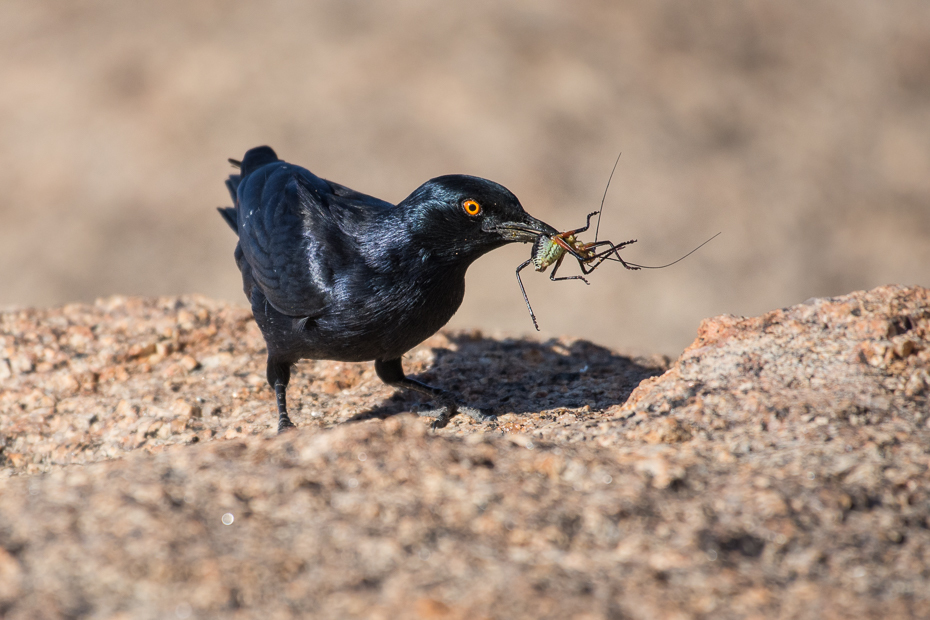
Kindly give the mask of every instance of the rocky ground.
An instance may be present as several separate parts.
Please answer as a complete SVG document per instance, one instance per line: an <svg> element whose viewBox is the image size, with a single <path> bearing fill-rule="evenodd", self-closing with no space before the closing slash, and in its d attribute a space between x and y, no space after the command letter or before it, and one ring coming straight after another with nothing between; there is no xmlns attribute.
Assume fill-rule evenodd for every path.
<svg viewBox="0 0 930 620"><path fill-rule="evenodd" d="M437 335L409 354L407 370L499 415L498 422L482 425L462 417L438 432L410 413L425 405L380 384L370 365L311 361L298 367L289 394L298 430L276 437L273 395L263 381L263 342L246 309L199 298L118 298L48 310L7 311L0 317L0 616L11 618L317 617L326 618L793 618L930 617L930 289L891 286L777 310L756 318L718 317L703 322L696 340L678 360L630 357L584 341L493 339L476 332Z"/></svg>

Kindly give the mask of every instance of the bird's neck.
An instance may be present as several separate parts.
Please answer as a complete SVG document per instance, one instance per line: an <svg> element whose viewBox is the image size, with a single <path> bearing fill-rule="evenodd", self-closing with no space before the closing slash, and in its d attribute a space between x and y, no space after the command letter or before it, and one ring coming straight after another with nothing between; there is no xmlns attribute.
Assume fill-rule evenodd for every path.
<svg viewBox="0 0 930 620"><path fill-rule="evenodd" d="M488 245L486 241L482 242L478 240L444 233L440 231L430 233L423 233L412 235L411 240L413 245L417 247L418 258L424 266L431 265L447 273L456 273L463 277L468 267L476 260L497 247L505 245L504 241L496 245Z"/></svg>

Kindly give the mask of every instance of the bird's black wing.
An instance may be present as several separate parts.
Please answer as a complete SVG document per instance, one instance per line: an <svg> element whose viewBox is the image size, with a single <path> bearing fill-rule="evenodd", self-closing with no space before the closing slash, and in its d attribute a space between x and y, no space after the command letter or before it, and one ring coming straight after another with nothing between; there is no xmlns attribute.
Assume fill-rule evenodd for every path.
<svg viewBox="0 0 930 620"><path fill-rule="evenodd" d="M341 207L351 211L365 211L391 209L395 206L388 202L357 191L334 182L330 181L324 181L329 185L333 198L330 199L330 203L338 203Z"/></svg>
<svg viewBox="0 0 930 620"><path fill-rule="evenodd" d="M319 316L329 303L339 273L343 272L343 262L358 254L359 237L355 229L376 212L392 208L391 204L317 177L304 168L276 160L244 173L237 189L238 207L238 230L243 254L250 266L252 278L270 304L282 314L303 318Z"/></svg>
<svg viewBox="0 0 930 620"><path fill-rule="evenodd" d="M238 188L238 229L242 251L250 267L253 280L273 308L286 315L303 318L318 316L327 307L330 285L321 275L318 258L320 254L306 231L314 222L308 221L301 184L308 182L328 191L326 184L303 169L279 161L267 164L243 176ZM304 180L300 172L306 172L311 178Z"/></svg>

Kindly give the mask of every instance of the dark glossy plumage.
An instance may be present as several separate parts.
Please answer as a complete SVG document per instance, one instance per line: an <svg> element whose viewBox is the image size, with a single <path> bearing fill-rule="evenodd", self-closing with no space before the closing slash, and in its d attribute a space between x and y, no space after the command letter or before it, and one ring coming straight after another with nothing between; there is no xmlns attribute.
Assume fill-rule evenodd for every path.
<svg viewBox="0 0 930 620"><path fill-rule="evenodd" d="M427 393L438 402L437 426L460 410L481 420L488 417L459 405L449 393L405 377L400 362L402 355L441 328L459 308L464 295L466 269L477 257L511 242L533 242L540 233L555 235L555 229L526 214L516 197L501 185L474 176L452 175L431 179L396 206L320 178L305 169L279 160L269 146L248 150L240 165L240 172L226 181L235 206L219 210L240 238L234 255L243 277L243 287L268 346L268 379L278 398L279 430L291 426L284 398L291 365L301 359L325 359L355 362L374 360L379 375L386 383ZM480 213L471 216L464 207L467 201L478 202Z"/></svg>

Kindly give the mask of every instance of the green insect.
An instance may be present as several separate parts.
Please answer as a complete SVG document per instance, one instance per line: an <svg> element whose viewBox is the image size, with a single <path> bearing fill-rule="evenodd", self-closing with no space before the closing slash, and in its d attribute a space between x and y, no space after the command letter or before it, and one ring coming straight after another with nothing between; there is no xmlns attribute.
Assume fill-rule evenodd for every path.
<svg viewBox="0 0 930 620"><path fill-rule="evenodd" d="M538 236L533 245L531 257L516 269L516 277L529 312L537 331L539 327L520 276L520 272L532 263L537 272L544 272L551 265L555 264L549 278L553 281L578 279L590 284L584 276L590 273L606 260L614 260L620 262L626 269L635 270L642 268L642 266L624 261L618 251L635 242L635 238L616 245L609 241L596 241L592 243L584 243L575 236L588 230L591 218L601 212L597 211L588 214L586 225L580 228L559 233L551 236L542 234ZM556 277L556 274L566 255L570 255L576 259L584 275ZM606 246L610 247L597 251Z"/></svg>
<svg viewBox="0 0 930 620"><path fill-rule="evenodd" d="M539 327L520 276L522 270L533 263L536 272L544 272L550 265L554 265L549 279L553 281L566 280L580 280L590 285L584 275L588 275L604 262L609 260L621 263L627 270L652 269L661 269L673 265L689 256L718 236L719 232L677 260L661 266L646 266L626 261L621 257L618 251L638 241L634 239L617 244L606 240L602 241L597 240L599 230L600 216L611 180L619 161L618 156L604 192L601 203L601 210L588 214L585 226L552 235L540 234L534 242L530 258L516 268L516 275L520 289L537 332ZM555 277L566 255L570 255L577 260L583 275ZM576 237L589 229L591 218L595 215L599 215L595 231L595 242L585 243Z"/></svg>

